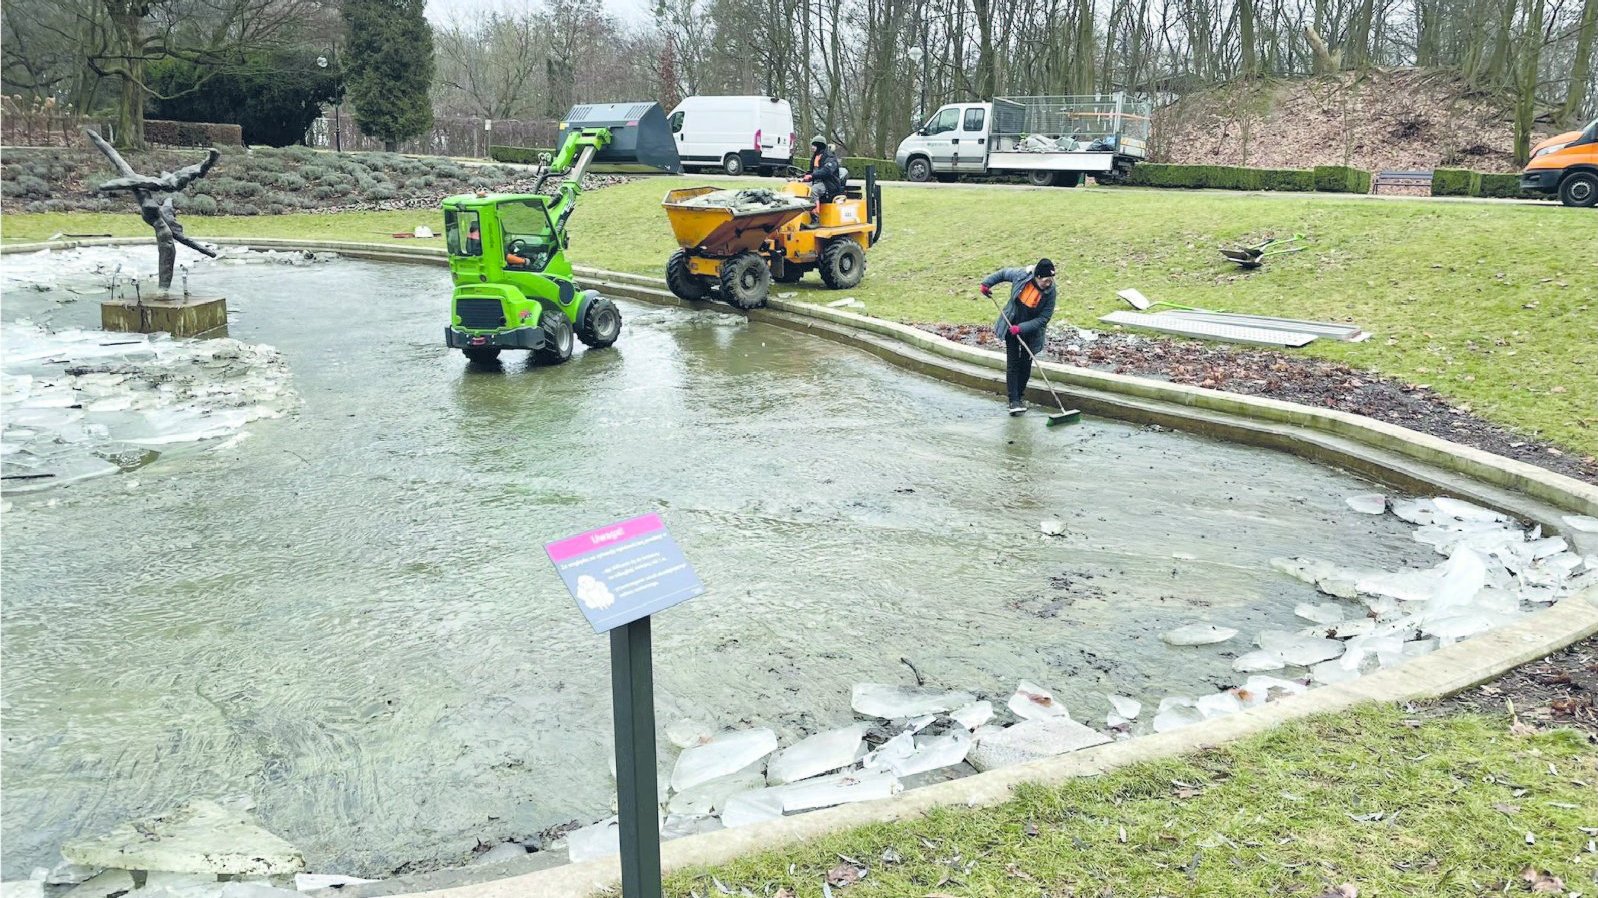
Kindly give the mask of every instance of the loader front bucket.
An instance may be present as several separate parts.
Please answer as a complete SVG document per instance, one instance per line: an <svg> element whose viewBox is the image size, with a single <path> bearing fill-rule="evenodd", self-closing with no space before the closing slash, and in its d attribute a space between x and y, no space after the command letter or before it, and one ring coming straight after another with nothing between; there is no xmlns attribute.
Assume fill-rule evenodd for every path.
<svg viewBox="0 0 1598 898"><path fill-rule="evenodd" d="M576 105L570 109L561 124L557 146L563 146L568 132L597 128L609 129L612 140L595 157L589 168L590 172L632 174L680 174L682 170L680 158L664 112L657 102Z"/></svg>

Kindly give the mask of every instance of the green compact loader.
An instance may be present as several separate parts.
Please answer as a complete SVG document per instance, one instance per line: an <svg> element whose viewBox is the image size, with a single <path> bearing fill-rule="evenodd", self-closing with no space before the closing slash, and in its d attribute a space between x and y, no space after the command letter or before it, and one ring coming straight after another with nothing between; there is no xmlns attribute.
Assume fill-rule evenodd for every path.
<svg viewBox="0 0 1598 898"><path fill-rule="evenodd" d="M680 160L663 111L656 103L576 105L561 124L559 151L539 177L532 194L475 194L446 197L442 202L453 289L451 322L446 328L446 346L460 349L472 362L492 362L505 349L530 350L536 362L556 365L571 357L575 337L591 348L611 346L619 336L622 320L615 303L593 291L577 291L565 252L570 240L565 227L580 194L582 178L589 170L628 173L681 173ZM545 178L562 177L556 196L544 196L540 191Z"/></svg>

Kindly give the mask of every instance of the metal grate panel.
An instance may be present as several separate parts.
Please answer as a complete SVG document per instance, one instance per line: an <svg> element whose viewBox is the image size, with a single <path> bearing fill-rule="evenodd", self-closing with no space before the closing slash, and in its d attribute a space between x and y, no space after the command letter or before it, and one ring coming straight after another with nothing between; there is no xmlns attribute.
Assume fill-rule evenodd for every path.
<svg viewBox="0 0 1598 898"><path fill-rule="evenodd" d="M1254 345L1296 348L1304 346L1317 339L1314 334L1226 324L1166 314L1145 314L1121 311L1100 317L1101 322L1195 338Z"/></svg>
<svg viewBox="0 0 1598 898"><path fill-rule="evenodd" d="M480 330L501 328L505 326L506 320L502 304L499 300L490 298L463 298L456 301L456 313L461 319L461 326L468 329Z"/></svg>

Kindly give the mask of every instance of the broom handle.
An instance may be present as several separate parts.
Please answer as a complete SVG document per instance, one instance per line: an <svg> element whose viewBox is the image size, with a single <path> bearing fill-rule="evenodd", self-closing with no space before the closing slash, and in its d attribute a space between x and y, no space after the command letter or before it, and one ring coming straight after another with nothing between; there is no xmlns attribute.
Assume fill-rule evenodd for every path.
<svg viewBox="0 0 1598 898"><path fill-rule="evenodd" d="M1020 338L1020 334L1015 334L1017 341L1026 351L1033 364L1037 369L1056 404L1062 414L1066 413L1065 406L1049 380L1044 366L1040 363L1028 344ZM1008 327L1014 327L1004 310L991 295L984 294L988 297L999 313L1000 317ZM1046 327L1045 329L1045 342L1046 340Z"/></svg>

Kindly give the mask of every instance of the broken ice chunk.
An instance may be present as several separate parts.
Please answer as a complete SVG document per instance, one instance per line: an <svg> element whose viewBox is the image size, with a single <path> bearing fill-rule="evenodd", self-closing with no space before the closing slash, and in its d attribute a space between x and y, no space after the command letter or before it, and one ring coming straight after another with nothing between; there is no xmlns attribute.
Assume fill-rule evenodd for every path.
<svg viewBox="0 0 1598 898"><path fill-rule="evenodd" d="M963 763L973 744L972 737L961 729L941 736L917 737L914 742L914 751L908 756L889 760L885 767L902 778Z"/></svg>
<svg viewBox="0 0 1598 898"><path fill-rule="evenodd" d="M571 862L576 863L601 858L619 853L619 823L617 817L611 817L598 823L571 831L567 836L568 853Z"/></svg>
<svg viewBox="0 0 1598 898"><path fill-rule="evenodd" d="M1270 676L1257 675L1249 677L1238 691L1239 696L1245 705L1251 706L1262 701L1268 701L1288 695L1300 694L1306 691L1306 687L1301 683Z"/></svg>
<svg viewBox="0 0 1598 898"><path fill-rule="evenodd" d="M1049 692L1036 684L1023 680L1019 684L1015 693L1007 703L1007 707L1019 717L1025 720L1062 716L1068 716L1065 708L1055 700Z"/></svg>
<svg viewBox="0 0 1598 898"><path fill-rule="evenodd" d="M1238 672L1249 673L1279 670L1287 665L1275 652L1261 650L1244 654L1235 660L1233 664L1233 669Z"/></svg>
<svg viewBox="0 0 1598 898"><path fill-rule="evenodd" d="M1417 499L1415 500L1394 500L1391 504L1390 510L1394 515L1407 522L1419 526L1427 526L1437 523L1441 515L1438 511L1436 506L1430 499Z"/></svg>
<svg viewBox="0 0 1598 898"><path fill-rule="evenodd" d="M767 778L756 772L740 772L707 781L676 794L668 801L667 810L673 814L687 816L711 814L721 811L732 797L738 794L764 788Z"/></svg>
<svg viewBox="0 0 1598 898"><path fill-rule="evenodd" d="M891 720L946 712L973 702L976 697L966 692L945 691L928 688L863 683L853 686L851 705L856 712L865 716Z"/></svg>
<svg viewBox="0 0 1598 898"><path fill-rule="evenodd" d="M1357 586L1361 592L1388 597L1402 601L1425 601L1431 597L1441 577L1440 571L1434 569L1421 570L1409 570L1371 575L1360 580Z"/></svg>
<svg viewBox="0 0 1598 898"><path fill-rule="evenodd" d="M1376 628L1377 622L1369 617L1340 621L1322 629L1322 634L1328 638L1341 639L1347 639L1372 633Z"/></svg>
<svg viewBox="0 0 1598 898"><path fill-rule="evenodd" d="M768 788L741 793L730 797L720 815L721 821L726 828L734 828L777 818L783 816L783 803L779 788Z"/></svg>
<svg viewBox="0 0 1598 898"><path fill-rule="evenodd" d="M804 739L774 756L768 765L767 780L771 785L781 785L836 770L854 763L864 752L863 738L867 728L866 724L856 724L839 729L815 734Z"/></svg>
<svg viewBox="0 0 1598 898"><path fill-rule="evenodd" d="M1344 611L1338 606L1330 603L1322 604L1300 603L1295 607L1295 615L1313 623L1322 624L1334 624L1344 619Z"/></svg>
<svg viewBox="0 0 1598 898"><path fill-rule="evenodd" d="M1110 742L1110 738L1067 717L1053 717L1025 721L997 732L983 735L970 750L969 761L980 772L1054 756Z"/></svg>
<svg viewBox="0 0 1598 898"><path fill-rule="evenodd" d="M1316 580L1314 585L1320 592L1333 597L1350 600L1359 598L1358 581L1363 574L1352 571L1346 571L1333 574Z"/></svg>
<svg viewBox="0 0 1598 898"><path fill-rule="evenodd" d="M887 798L903 790L897 776L886 770L861 770L793 783L778 789L784 811L789 812L834 806L841 804Z"/></svg>
<svg viewBox="0 0 1598 898"><path fill-rule="evenodd" d="M1485 587L1487 572L1485 562L1478 553L1469 548L1461 546L1454 551L1447 562L1440 566L1441 575L1428 602L1428 613L1436 613L1444 609L1456 609L1466 606Z"/></svg>
<svg viewBox="0 0 1598 898"><path fill-rule="evenodd" d="M1345 502L1353 510L1360 513L1372 515L1380 515L1386 511L1386 496L1382 494L1366 494L1347 498Z"/></svg>
<svg viewBox="0 0 1598 898"><path fill-rule="evenodd" d="M1206 719L1210 719L1239 711L1243 706L1238 697L1229 690L1198 698L1194 704L1195 709Z"/></svg>
<svg viewBox="0 0 1598 898"><path fill-rule="evenodd" d="M1200 722L1204 719L1202 712L1198 710L1193 699L1184 697L1167 697L1161 701L1153 721L1154 732L1162 733Z"/></svg>
<svg viewBox="0 0 1598 898"><path fill-rule="evenodd" d="M1135 720L1140 713L1142 706L1140 702L1131 698L1117 695L1109 695L1108 699L1116 713L1127 720Z"/></svg>
<svg viewBox="0 0 1598 898"><path fill-rule="evenodd" d="M351 876L336 874L313 874L299 873L294 875L294 883L295 889L302 892L339 886L360 884L378 881Z"/></svg>
<svg viewBox="0 0 1598 898"><path fill-rule="evenodd" d="M685 749L678 758L671 777L671 788L680 792L714 779L735 773L759 761L777 748L777 739L772 730L765 728L720 733L707 743Z"/></svg>
<svg viewBox="0 0 1598 898"><path fill-rule="evenodd" d="M1066 534L1067 530L1065 522L1055 519L1049 519L1041 522L1040 527L1041 532L1047 536L1061 536Z"/></svg>
<svg viewBox="0 0 1598 898"><path fill-rule="evenodd" d="M951 712L949 716L957 723L968 730L974 731L992 719L994 712L992 703L984 700L970 703Z"/></svg>
<svg viewBox="0 0 1598 898"><path fill-rule="evenodd" d="M716 727L705 721L694 719L682 719L668 726L665 730L666 739L680 749L685 749L711 741L716 732Z"/></svg>
<svg viewBox="0 0 1598 898"><path fill-rule="evenodd" d="M1565 515L1561 517L1565 524L1573 530L1585 533L1598 533L1598 517L1583 515Z"/></svg>
<svg viewBox="0 0 1598 898"><path fill-rule="evenodd" d="M1344 668L1338 660L1332 660L1319 663L1311 667L1311 677L1314 682L1321 685L1332 685L1345 682L1350 682L1359 678L1361 671Z"/></svg>
<svg viewBox="0 0 1598 898"><path fill-rule="evenodd" d="M1465 501L1446 497L1438 497L1433 500L1435 506L1442 514L1462 521L1473 522L1484 522L1509 521L1508 517L1497 512Z"/></svg>
<svg viewBox="0 0 1598 898"><path fill-rule="evenodd" d="M1238 631L1231 628L1220 627L1210 624L1190 624L1162 634L1161 640L1173 646L1199 646L1219 643L1230 639L1236 635Z"/></svg>
<svg viewBox="0 0 1598 898"><path fill-rule="evenodd" d="M1311 637L1284 631L1263 631L1256 639L1256 643L1261 649L1272 653L1289 665L1307 667L1316 663L1338 657L1344 650L1343 644L1337 640Z"/></svg>
<svg viewBox="0 0 1598 898"><path fill-rule="evenodd" d="M718 831L725 828L724 824L714 817L706 815L673 815L666 818L661 825L660 836L663 841Z"/></svg>
<svg viewBox="0 0 1598 898"><path fill-rule="evenodd" d="M1337 569L1333 563L1317 559L1300 557L1294 558L1279 557L1271 559L1270 564L1274 569L1307 583L1314 584L1320 579L1335 574Z"/></svg>
<svg viewBox="0 0 1598 898"><path fill-rule="evenodd" d="M1434 652L1438 647L1439 641L1433 638L1405 642L1402 653L1407 657L1417 657Z"/></svg>

